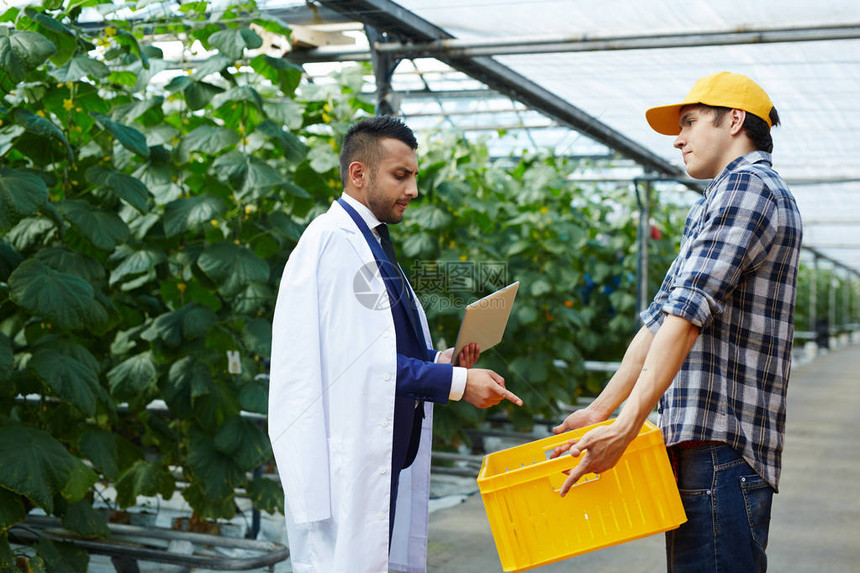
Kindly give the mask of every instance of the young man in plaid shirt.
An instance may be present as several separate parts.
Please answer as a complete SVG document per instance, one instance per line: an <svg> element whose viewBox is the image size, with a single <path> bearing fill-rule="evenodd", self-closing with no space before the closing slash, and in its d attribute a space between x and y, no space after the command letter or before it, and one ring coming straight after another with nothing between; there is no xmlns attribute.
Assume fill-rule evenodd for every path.
<svg viewBox="0 0 860 573"><path fill-rule="evenodd" d="M766 570L766 551L772 498L778 487L785 425L785 398L790 369L797 270L802 231L798 208L786 184L772 168L770 128L780 123L776 110L764 90L746 76L722 72L699 79L682 103L648 109L646 119L658 133L677 136L673 146L680 150L690 177L713 180L688 216L679 253L650 307L641 314L644 326L633 339L618 370L599 397L587 408L574 413L554 430L559 433L605 420L626 400L615 423L591 431L556 452L583 456L562 487L562 496L583 474L604 471L614 466L656 405L660 416L660 425L674 466L688 522L665 535L669 572L753 572Z"/></svg>

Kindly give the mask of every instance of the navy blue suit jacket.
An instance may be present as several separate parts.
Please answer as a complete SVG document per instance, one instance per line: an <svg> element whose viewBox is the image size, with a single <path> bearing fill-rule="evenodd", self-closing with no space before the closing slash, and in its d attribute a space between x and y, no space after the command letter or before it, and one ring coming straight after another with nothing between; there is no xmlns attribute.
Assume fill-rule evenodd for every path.
<svg viewBox="0 0 860 573"><path fill-rule="evenodd" d="M433 362L436 352L427 346L417 312L410 308L411 296L405 291L408 287L400 270L388 260L379 242L355 210L341 198L338 202L347 211L365 238L376 260L388 292L396 335L397 357L397 369L393 436L392 475L395 490L399 471L411 464L417 453L420 437L421 423L424 416L424 401L447 403L450 392L453 370L453 366L449 364L437 364Z"/></svg>

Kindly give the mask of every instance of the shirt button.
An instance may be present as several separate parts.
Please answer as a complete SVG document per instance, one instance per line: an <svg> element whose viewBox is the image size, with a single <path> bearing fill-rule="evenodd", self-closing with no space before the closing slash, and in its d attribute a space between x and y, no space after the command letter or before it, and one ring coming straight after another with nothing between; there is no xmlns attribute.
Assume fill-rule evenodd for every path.
<svg viewBox="0 0 860 573"><path fill-rule="evenodd" d="M384 512L379 512L377 516L378 520L382 521L383 520L385 519L385 515Z"/></svg>
<svg viewBox="0 0 860 573"><path fill-rule="evenodd" d="M386 428L389 424L388 420L383 420L380 424L381 427Z"/></svg>
<svg viewBox="0 0 860 573"><path fill-rule="evenodd" d="M389 373L385 373L384 377L384 381L385 380L387 381L391 379L391 374Z"/></svg>
<svg viewBox="0 0 860 573"><path fill-rule="evenodd" d="M388 468L382 467L379 469L379 473L382 475L383 475L387 474L388 470L386 469Z"/></svg>

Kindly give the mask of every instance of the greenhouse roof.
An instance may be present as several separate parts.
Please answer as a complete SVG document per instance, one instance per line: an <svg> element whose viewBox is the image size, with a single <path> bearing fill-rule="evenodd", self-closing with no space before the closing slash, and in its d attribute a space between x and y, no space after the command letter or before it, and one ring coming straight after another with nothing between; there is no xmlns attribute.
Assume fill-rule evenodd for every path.
<svg viewBox="0 0 860 573"><path fill-rule="evenodd" d="M748 75L768 90L784 124L774 130L774 166L790 182L805 222L804 246L855 270L860 270L860 35L860 4L853 0L814 2L799 0L688 2L668 0L583 2L567 0L400 0L397 5L385 0L319 0L313 3L278 1L260 5L279 13L290 24L337 24L346 31L350 20L372 25L395 45L380 48L403 60L393 77L391 101L416 129L438 126L500 135L491 138L491 148L503 155L522 148L549 147L562 154L599 158L619 153L646 168L631 169L632 164L614 161L619 179L644 172L683 175L683 163L670 138L651 131L643 115L648 107L679 101L698 78L723 69ZM355 46L329 45L304 53L305 61L367 60L367 41L359 37ZM313 20L301 22L300 11L313 13Z"/></svg>

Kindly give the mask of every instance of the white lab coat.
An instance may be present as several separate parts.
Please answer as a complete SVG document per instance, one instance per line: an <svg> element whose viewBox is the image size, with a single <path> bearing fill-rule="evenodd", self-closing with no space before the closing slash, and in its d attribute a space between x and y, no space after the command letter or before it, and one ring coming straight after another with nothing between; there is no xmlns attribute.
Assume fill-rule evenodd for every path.
<svg viewBox="0 0 860 573"><path fill-rule="evenodd" d="M285 515L293 570L297 573L387 573L389 569L420 573L426 571L432 404L426 403L419 453L412 465L401 473L389 562L389 517L393 418L397 363L394 325L384 285L377 271L370 281L358 271L368 263L375 270L375 260L359 228L337 202L309 225L286 264L274 313L269 400L269 432L286 500ZM430 340L425 313L419 308L425 339Z"/></svg>

